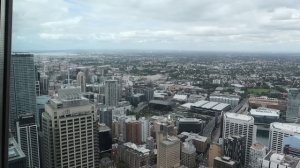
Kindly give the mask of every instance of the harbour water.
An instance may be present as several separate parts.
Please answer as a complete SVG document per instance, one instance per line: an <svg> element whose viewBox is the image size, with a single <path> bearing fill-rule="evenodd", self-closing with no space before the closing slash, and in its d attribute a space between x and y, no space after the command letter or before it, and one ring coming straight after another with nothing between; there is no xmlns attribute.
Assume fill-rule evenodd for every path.
<svg viewBox="0 0 300 168"><path fill-rule="evenodd" d="M262 130L258 129L257 131L256 140L257 142L262 144L266 146L268 146L269 136L269 130L264 130L266 129Z"/></svg>

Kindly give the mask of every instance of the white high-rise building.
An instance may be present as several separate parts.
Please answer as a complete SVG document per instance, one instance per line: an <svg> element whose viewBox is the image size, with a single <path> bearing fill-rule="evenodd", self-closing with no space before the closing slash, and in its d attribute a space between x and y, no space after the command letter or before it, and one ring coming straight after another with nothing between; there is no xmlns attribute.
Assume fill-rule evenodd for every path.
<svg viewBox="0 0 300 168"><path fill-rule="evenodd" d="M281 123L275 122L270 124L270 129L269 144L269 148L277 152L283 152L283 146L284 148L283 142L284 144L284 138L290 136L296 135L300 135L300 124L292 123Z"/></svg>
<svg viewBox="0 0 300 168"><path fill-rule="evenodd" d="M138 120L141 121L142 127L141 131L142 130L141 134L142 136L142 142L146 142L147 141L147 137L151 136L150 135L149 124L149 120L148 120L143 117Z"/></svg>
<svg viewBox="0 0 300 168"><path fill-rule="evenodd" d="M223 138L228 138L228 137L237 135L244 136L246 137L246 141L245 160L245 165L248 165L249 160L250 148L256 139L256 127L254 124L254 118L251 116L241 114L233 113L226 113L224 114L223 131Z"/></svg>
<svg viewBox="0 0 300 168"><path fill-rule="evenodd" d="M40 159L39 146L38 129L36 124L35 123L35 119L34 114L28 113L29 114L24 114L20 115L17 124L17 131L18 143L25 154L26 156L26 167L29 168L40 168Z"/></svg>
<svg viewBox="0 0 300 168"><path fill-rule="evenodd" d="M117 106L118 103L120 98L120 89L119 82L116 80L109 80L105 81L105 104L108 106Z"/></svg>
<svg viewBox="0 0 300 168"><path fill-rule="evenodd" d="M252 145L250 149L249 167L250 168L261 168L264 157L267 155L267 147L261 144L257 143L256 143Z"/></svg>
<svg viewBox="0 0 300 168"><path fill-rule="evenodd" d="M81 91L82 92L86 92L86 76L84 72L80 71L77 75L77 82L79 87L80 85Z"/></svg>
<svg viewBox="0 0 300 168"><path fill-rule="evenodd" d="M48 104L45 105L45 111L42 115L42 131L43 163L43 168L70 167L74 167L91 168L95 167L95 154L94 119L94 105L90 104L88 99L81 96L78 89L70 88L59 90L58 98L50 99Z"/></svg>

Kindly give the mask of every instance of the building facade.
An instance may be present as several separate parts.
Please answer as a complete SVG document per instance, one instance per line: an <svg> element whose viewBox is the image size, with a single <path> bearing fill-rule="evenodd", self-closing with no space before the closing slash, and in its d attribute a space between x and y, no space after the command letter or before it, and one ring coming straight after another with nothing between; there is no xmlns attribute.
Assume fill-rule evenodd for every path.
<svg viewBox="0 0 300 168"><path fill-rule="evenodd" d="M242 115L244 114L230 113L226 113L224 114L223 131L223 139L227 139L228 137L235 136L243 136L246 138L245 147L245 157L244 165L248 166L250 152L250 148L256 139L256 127L254 124L254 119L252 116Z"/></svg>
<svg viewBox="0 0 300 168"><path fill-rule="evenodd" d="M34 60L33 55L29 54L13 54L11 58L10 84L10 112L9 110L10 118L10 128L13 133L16 133L16 123L19 115L28 113L32 113L36 111L36 95L35 80L36 82Z"/></svg>
<svg viewBox="0 0 300 168"><path fill-rule="evenodd" d="M269 145L269 149L271 149L280 153L281 152L283 152L284 144L284 138L287 137L296 135L300 135L300 124L292 123L283 123L275 122L270 124L270 128Z"/></svg>
<svg viewBox="0 0 300 168"><path fill-rule="evenodd" d="M42 115L42 128L43 166L45 168L72 167L78 167L91 168L95 167L95 140L94 131L95 133L94 124L94 105L90 104L88 99L84 98L79 94L77 89L69 88L60 90L59 89L58 98L52 99L49 102L45 107L45 111Z"/></svg>
<svg viewBox="0 0 300 168"><path fill-rule="evenodd" d="M193 141L188 141L190 142L185 142L182 144L181 157L181 165L183 165L189 168L195 168L196 166L196 149L192 142Z"/></svg>
<svg viewBox="0 0 300 168"><path fill-rule="evenodd" d="M14 138L9 138L8 155L8 167L11 168L27 168L26 163L26 156L22 150L20 146L19 146Z"/></svg>
<svg viewBox="0 0 300 168"><path fill-rule="evenodd" d="M33 167L36 168L40 168L40 155L38 131L38 128L35 122L35 119L34 114L28 113L30 114L24 114L20 115L18 120L17 123L17 132L18 142L22 150L25 154L26 156L26 166L29 168Z"/></svg>
<svg viewBox="0 0 300 168"><path fill-rule="evenodd" d="M108 106L117 106L118 103L120 98L120 91L119 82L116 80L109 80L105 81L105 104Z"/></svg>
<svg viewBox="0 0 300 168"><path fill-rule="evenodd" d="M263 159L267 154L267 147L261 144L257 143L256 143L252 145L250 149L249 167L250 168L261 168Z"/></svg>
<svg viewBox="0 0 300 168"><path fill-rule="evenodd" d="M288 95L287 108L286 116L286 120L290 122L294 122L298 120L299 116L300 99L300 90L295 88L291 88L293 89L289 89Z"/></svg>
<svg viewBox="0 0 300 168"><path fill-rule="evenodd" d="M79 87L80 85L81 91L82 92L86 92L86 74L84 72L80 71L77 75L77 83Z"/></svg>

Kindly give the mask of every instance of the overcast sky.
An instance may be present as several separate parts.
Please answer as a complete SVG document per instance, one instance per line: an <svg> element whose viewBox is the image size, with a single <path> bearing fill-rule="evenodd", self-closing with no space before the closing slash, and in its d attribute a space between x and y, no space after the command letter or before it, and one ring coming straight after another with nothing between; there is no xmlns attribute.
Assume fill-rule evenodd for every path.
<svg viewBox="0 0 300 168"><path fill-rule="evenodd" d="M152 49L185 50L234 51L284 51L300 52L300 0L15 0L13 16L13 50L50 50L73 49Z"/></svg>

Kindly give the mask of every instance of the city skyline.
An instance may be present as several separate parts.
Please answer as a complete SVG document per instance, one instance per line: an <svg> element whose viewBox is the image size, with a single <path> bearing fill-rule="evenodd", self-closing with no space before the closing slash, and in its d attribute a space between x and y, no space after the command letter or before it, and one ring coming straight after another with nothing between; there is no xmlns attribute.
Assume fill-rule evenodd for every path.
<svg viewBox="0 0 300 168"><path fill-rule="evenodd" d="M120 1L116 0L108 1L96 1L92 0L84 2L68 0L56 0L55 2L47 0L40 1L34 0L26 0L24 1L15 1L14 6L13 37L13 50L19 51L30 50L51 50L74 49L111 49L174 50L227 51L252 51L287 52L299 52L300 38L299 23L300 17L299 4L295 0L287 2L277 1L229 1L198 1L192 0L181 2L172 0L158 1ZM29 5L32 10L27 10Z"/></svg>

